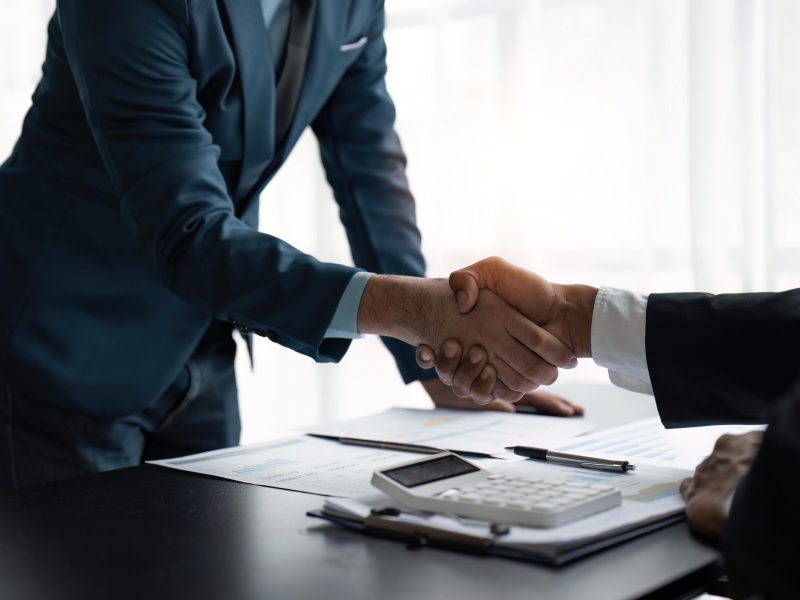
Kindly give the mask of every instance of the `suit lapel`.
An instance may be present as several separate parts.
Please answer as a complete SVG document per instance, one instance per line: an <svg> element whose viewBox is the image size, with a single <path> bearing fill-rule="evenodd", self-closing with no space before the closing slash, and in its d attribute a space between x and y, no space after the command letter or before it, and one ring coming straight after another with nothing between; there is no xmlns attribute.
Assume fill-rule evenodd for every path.
<svg viewBox="0 0 800 600"><path fill-rule="evenodd" d="M275 73L274 62L264 23L260 0L222 0L229 20L243 95L244 123L244 151L241 173L237 190L237 198L241 198L252 190L257 183L263 169L273 156L275 149L274 117L275 107Z"/></svg>

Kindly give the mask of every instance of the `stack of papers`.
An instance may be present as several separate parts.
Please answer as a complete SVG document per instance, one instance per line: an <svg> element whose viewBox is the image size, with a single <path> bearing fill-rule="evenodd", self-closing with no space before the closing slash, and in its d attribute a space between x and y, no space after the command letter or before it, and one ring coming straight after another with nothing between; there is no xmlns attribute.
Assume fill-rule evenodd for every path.
<svg viewBox="0 0 800 600"><path fill-rule="evenodd" d="M375 492L370 483L373 470L412 459L420 455L371 448L343 445L333 441L300 435L266 443L203 453L183 458L151 461L155 464L181 470L215 476L241 482L315 494L346 497L358 496Z"/></svg>
<svg viewBox="0 0 800 600"><path fill-rule="evenodd" d="M151 464L248 483L308 493L342 497L359 497L375 491L370 482L373 470L412 459L419 454L341 444L336 441L300 434L266 443L203 453L181 458L155 461ZM584 420L490 412L474 412L450 410L423 410L394 408L374 416L339 423L327 428L316 429L313 433L356 438L410 443L497 455L517 459L503 450L506 445L548 443L567 439L591 429L592 425ZM491 459L480 464L498 462Z"/></svg>
<svg viewBox="0 0 800 600"><path fill-rule="evenodd" d="M154 461L158 465L255 484L328 496L321 510L309 514L364 532L414 540L424 536L426 543L459 550L480 551L558 565L594 551L683 519L683 502L679 493L679 484L710 451L721 433L740 433L764 427L734 426L665 430L658 419L647 419L585 436L593 425L585 420L488 412L394 409L376 415L339 423L257 445L215 451L177 459ZM402 507L370 485L374 470L409 460L416 455L407 452L340 443L339 438L352 438L484 454L491 457L473 461L485 469L527 477L545 477L615 485L623 494L621 506L554 528L509 527L507 533L497 534L488 523L446 515L421 513ZM526 460L506 452L504 447L514 445L545 447L573 453L627 460L636 464L636 472L609 473Z"/></svg>

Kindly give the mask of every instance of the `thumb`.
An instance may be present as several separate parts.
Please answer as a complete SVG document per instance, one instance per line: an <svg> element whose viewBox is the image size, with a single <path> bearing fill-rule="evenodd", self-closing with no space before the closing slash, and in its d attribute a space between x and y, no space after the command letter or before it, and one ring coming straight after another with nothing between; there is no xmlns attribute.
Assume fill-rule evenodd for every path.
<svg viewBox="0 0 800 600"><path fill-rule="evenodd" d="M486 287L485 282L479 281L480 277L479 273L473 271L469 268L450 273L449 284L456 297L456 300L459 311L463 314L470 312L478 302L480 289Z"/></svg>

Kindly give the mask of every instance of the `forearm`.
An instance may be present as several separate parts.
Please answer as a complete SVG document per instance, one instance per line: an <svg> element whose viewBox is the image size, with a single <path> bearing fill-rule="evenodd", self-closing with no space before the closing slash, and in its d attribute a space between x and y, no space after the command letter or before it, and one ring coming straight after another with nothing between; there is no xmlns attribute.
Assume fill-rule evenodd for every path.
<svg viewBox="0 0 800 600"><path fill-rule="evenodd" d="M761 423L769 420L798 377L796 341L800 336L800 289L783 292L709 295L705 294L654 294L649 298L647 313L647 358L654 391L663 420L670 426L710 424L722 422Z"/></svg>
<svg viewBox="0 0 800 600"><path fill-rule="evenodd" d="M429 343L437 337L437 326L444 318L442 302L432 301L433 298L446 300L449 294L444 281L401 276L375 275L367 282L358 311L358 333L373 334L395 338L414 346L424 343Z"/></svg>

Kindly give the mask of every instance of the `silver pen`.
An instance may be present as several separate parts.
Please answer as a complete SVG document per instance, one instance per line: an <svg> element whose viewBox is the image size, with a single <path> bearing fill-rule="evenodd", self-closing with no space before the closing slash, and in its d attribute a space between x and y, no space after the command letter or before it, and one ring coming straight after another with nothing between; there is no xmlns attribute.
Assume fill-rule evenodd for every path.
<svg viewBox="0 0 800 600"><path fill-rule="evenodd" d="M580 455L533 447L521 446L513 446L505 448L515 454L529 458L563 465L603 471L620 472L624 473L630 471L634 471L636 467L628 461L620 461Z"/></svg>

